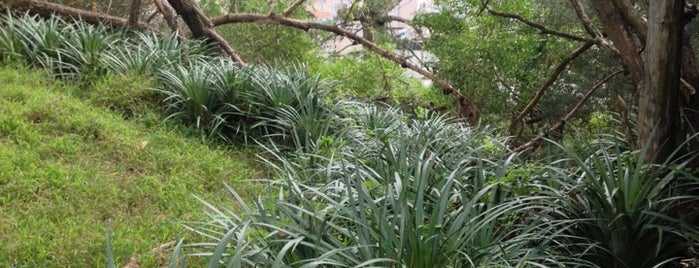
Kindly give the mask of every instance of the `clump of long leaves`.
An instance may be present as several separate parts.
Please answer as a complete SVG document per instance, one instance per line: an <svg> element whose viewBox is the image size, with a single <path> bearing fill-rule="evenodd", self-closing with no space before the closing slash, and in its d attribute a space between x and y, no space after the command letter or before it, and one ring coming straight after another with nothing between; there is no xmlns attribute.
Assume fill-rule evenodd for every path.
<svg viewBox="0 0 699 268"><path fill-rule="evenodd" d="M638 152L623 151L614 138L588 145L586 151L567 151L569 157L542 163L522 163L515 154L505 158L497 157L505 151L504 142L483 131L473 131L443 116L433 116L425 120L408 120L395 109L353 103L340 110L341 121L346 124L345 131L336 133L337 148L328 155L307 153L285 154L272 150L268 155L277 156L276 161L267 161L281 176L274 184L279 194L274 201L259 200L252 204L243 200L230 188L244 212L236 213L205 202L212 220L202 225L189 225L190 229L208 238L207 242L192 244L200 255L210 256L210 265L290 266L455 267L657 267L676 263L682 258L692 258L691 249L697 246L699 232L685 221L695 215L680 208L696 205L699 199L686 193L697 192L698 180L683 169L683 162L652 166L644 165L635 160Z"/></svg>
<svg viewBox="0 0 699 268"><path fill-rule="evenodd" d="M159 91L164 95L164 102L169 112L168 118L179 118L183 121L207 132L228 139L231 135L240 134L247 138L258 140L273 139L286 147L305 148L314 148L319 140L330 133L334 117L332 105L326 100L329 85L318 77L310 75L298 67L282 70L277 70L267 66L253 66L242 68L235 65L232 61L223 59L208 59L204 60L190 61L189 65L175 65L172 70L166 69L158 73L157 80L164 85Z"/></svg>
<svg viewBox="0 0 699 268"><path fill-rule="evenodd" d="M216 135L222 133L222 129L228 125L227 116L231 114L232 110L229 99L231 99L230 92L214 86L214 74L216 70L214 65L204 61L190 63L189 66L176 65L172 70L164 70L159 73L157 78L163 85L163 89L157 90L164 95L163 101L166 105L168 114L167 118L177 118L186 124L190 124L210 134ZM219 70L223 72L232 70Z"/></svg>
<svg viewBox="0 0 699 268"><path fill-rule="evenodd" d="M103 26L94 26L82 23L69 23L57 17L53 17L49 19L41 19L36 16L25 15L17 16L6 14L0 18L2 40L0 44L0 53L5 59L22 60L29 64L41 67L52 73L58 78L88 81L106 73L106 68L102 62L102 54L112 46L123 34L122 32L112 31Z"/></svg>
<svg viewBox="0 0 699 268"><path fill-rule="evenodd" d="M277 70L263 66L254 66L244 70L248 78L246 89L236 92L238 104L242 116L249 117L255 121L249 128L254 131L274 140L281 145L287 145L307 152L313 151L323 137L330 136L336 125L335 107L328 94L331 84L323 80L317 75L309 75L300 65L281 70Z"/></svg>
<svg viewBox="0 0 699 268"><path fill-rule="evenodd" d="M693 195L699 188L699 180L684 168L687 162L667 162L660 165L647 165L638 160L644 158L645 150L638 152L623 151L616 143L603 142L596 144L588 144L590 148L597 148L589 154L581 155L570 154L572 169L568 169L556 176L567 176L576 179L577 185L563 189L562 198L551 206L561 217L557 220L574 222L573 227L561 231L566 234L560 242L573 250L585 252L584 259L601 267L656 267L677 263L679 259L693 257L689 249L696 247L699 241L699 237L695 226L691 226L687 220L697 217L696 211L688 211L682 208L695 206L699 201L699 196Z"/></svg>
<svg viewBox="0 0 699 268"><path fill-rule="evenodd" d="M233 189L229 189L245 212L237 213L206 203L212 221L199 225L190 223L189 228L207 238L207 242L191 244L200 250L198 254L210 256L210 267L224 264L229 267L250 266L290 266L316 267L320 265L344 267L454 267L565 266L572 263L587 264L576 253L563 250L555 242L556 232L553 224L544 224L545 204L555 201L557 196L517 196L507 191L502 182L493 179L507 176L508 171L518 165L515 156L501 160L482 160L491 150L482 145L487 133L471 131L446 117L435 116L423 121L395 120L396 111L357 105L350 112L358 117L344 120L353 126L345 134L346 148L331 156L303 154L320 160L311 166L301 157L286 158L275 151L267 152L279 159L267 162L277 170L282 178L273 185L278 189L278 198L270 201L259 200L253 204L241 199ZM366 129L355 123L376 120ZM546 186L532 186L547 192Z"/></svg>
<svg viewBox="0 0 699 268"><path fill-rule="evenodd" d="M178 66L186 66L191 62L205 62L210 61L217 63L218 59L214 57L210 46L201 41L185 39L185 40L180 39L176 33L160 36L151 32L146 33L140 32L136 32L128 38L125 38L120 42L104 53L103 60L110 70L118 74L123 75L135 74L142 75L154 75L163 70L172 70Z"/></svg>

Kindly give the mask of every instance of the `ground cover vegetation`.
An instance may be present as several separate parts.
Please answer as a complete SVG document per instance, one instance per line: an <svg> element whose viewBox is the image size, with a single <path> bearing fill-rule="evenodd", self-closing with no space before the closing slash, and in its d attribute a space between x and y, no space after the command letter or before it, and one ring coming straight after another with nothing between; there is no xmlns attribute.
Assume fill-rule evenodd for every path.
<svg viewBox="0 0 699 268"><path fill-rule="evenodd" d="M199 174L186 163L178 167L191 172L177 178L212 187L211 192L191 190L207 217L201 217L201 210L183 206L182 227L192 232L173 244L163 262L172 267L207 264L208 267L691 267L695 265L699 240L695 210L699 186L694 166L693 135L664 157L647 141L637 143L630 130L634 129L634 103L622 103L634 91L622 81L606 83L620 72L599 81L586 80L585 67L572 67L559 86L566 98L580 93L586 83L620 87L594 97L594 105L568 127L596 128L563 134L542 133L533 126L524 134L533 100L553 84L538 88L544 74L562 58L564 62L576 58L559 53L562 48L574 49L569 43L543 38L531 28L502 24L495 17L470 16L481 11L523 22L482 3L438 0L443 10L416 20L434 33L425 44L440 60L433 67L452 83L474 90L478 98L492 100L492 109L499 100L514 106L527 104L510 124L470 125L432 107L445 101L430 94L406 94L395 80L409 81L397 68L385 66L386 60L364 55L352 60L309 56L312 51L278 50L285 55L294 51L300 53L290 58L307 62L259 61L241 62L240 57L220 58L214 43L184 39L176 34L163 35L115 30L52 18L5 14L0 30L0 55L5 64L24 64L45 70L59 80L73 85L66 98L82 98L111 112L103 112L150 126L161 127L159 119L190 129L212 144L229 146L247 142L261 147L258 156L269 170L263 181L270 191L252 198L251 190L240 186L237 177L214 180L190 179L189 174ZM513 1L495 7L529 12L526 17L549 17L568 22L550 11L550 5ZM124 254L118 229L109 237L105 258L93 258L110 264L123 263L130 253ZM355 77L337 70L351 66L377 67ZM457 74L465 69L491 70L463 80ZM135 92L117 85L127 80L150 89ZM374 41L386 33L373 21L360 21L371 26ZM595 109L605 103L617 100L618 113ZM202 163L214 163L227 171L232 164L201 156ZM158 193L158 198L172 194L178 202L190 196L181 191ZM545 146L518 147L527 135ZM20 261L56 264L37 254ZM87 139L105 135L88 123ZM604 54L587 54L589 61L602 65ZM489 90L484 81L497 81L502 90ZM450 60L455 55L469 55L479 60ZM275 54L275 50L248 50L257 55ZM368 1L367 8L389 9L384 5ZM560 30L584 31L562 22ZM49 89L37 99L56 99ZM582 52L596 42L588 40L576 51ZM563 104L556 96L547 96L551 105ZM315 38L295 37L292 46ZM92 242L92 255L106 246ZM402 107L389 105L398 101L415 100ZM494 41L519 45L488 47ZM477 37L491 41L478 43L463 42ZM560 131L562 126L546 125L544 128ZM234 36L246 36L242 25ZM490 113L495 123L503 114ZM81 127L72 128L85 140ZM459 111L464 102L450 107ZM283 23L286 17L270 17ZM546 118L552 111L539 111ZM415 84L411 90L424 92ZM13 89L6 101L12 103Z"/></svg>

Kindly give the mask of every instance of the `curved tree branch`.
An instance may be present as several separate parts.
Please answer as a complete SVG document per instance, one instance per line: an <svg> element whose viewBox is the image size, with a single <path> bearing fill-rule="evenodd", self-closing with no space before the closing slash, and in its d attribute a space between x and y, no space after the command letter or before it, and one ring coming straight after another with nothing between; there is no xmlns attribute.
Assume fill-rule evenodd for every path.
<svg viewBox="0 0 699 268"><path fill-rule="evenodd" d="M245 65L246 64L230 45L213 28L214 24L210 21L196 5L195 3L189 0L168 0L173 9L180 15L185 22L192 33L193 38L209 40L218 44L222 51L226 54L233 60L241 65Z"/></svg>
<svg viewBox="0 0 699 268"><path fill-rule="evenodd" d="M585 43L579 47L564 59L554 70L554 71L549 78L540 88L537 92L535 96L530 102L518 115L513 121L510 127L510 130L513 130L514 126L516 126L518 122L521 122L525 115L531 111L535 105L539 102L543 95L546 90L556 81L560 74L564 71L571 61L577 57L588 49L593 46L593 42L591 41Z"/></svg>
<svg viewBox="0 0 699 268"><path fill-rule="evenodd" d="M529 26L538 29L542 33L557 36L564 38L581 42L591 42L595 40L587 38L577 36L563 32L550 29L547 28L543 25L529 20L519 15L501 12L494 10L489 6L485 5L486 10L491 14L500 17L514 19L525 24Z"/></svg>
<svg viewBox="0 0 699 268"><path fill-rule="evenodd" d="M54 15L70 19L80 19L80 20L90 24L103 24L115 28L124 28L129 27L128 19L109 15L101 13L88 11L50 2L37 0L14 0L4 5L4 7L17 11L23 12L27 12L38 15L42 17L49 17ZM155 31L157 30L144 23L139 22L134 25L135 29L142 30L146 29ZM0 5L2 5L3 1L0 1Z"/></svg>
<svg viewBox="0 0 699 268"><path fill-rule="evenodd" d="M588 33L588 34L594 38L602 38L602 35L599 30L595 28L592 24L592 23L583 6L580 2L579 0L570 0L571 3L575 11L583 26Z"/></svg>
<svg viewBox="0 0 699 268"><path fill-rule="evenodd" d="M599 87L603 85L611 79L616 76L624 72L624 70L622 69L611 74L605 77L588 90L588 91L565 116L556 122L552 127L548 129L547 133L562 133L563 129L565 125L577 112L592 95ZM526 143L518 147L511 150L507 155L512 155L510 154L521 152L527 149L540 145L544 139L546 135L540 135Z"/></svg>
<svg viewBox="0 0 699 268"><path fill-rule="evenodd" d="M345 37L361 45L367 49L403 67L416 72L428 79L432 80L435 84L441 88L444 94L453 96L459 108L457 114L458 117L466 119L470 125L476 125L479 116L479 112L472 99L463 95L460 91L447 82L428 71L423 69L416 65L411 63L405 58L382 48L369 40L357 34L341 28L334 25L294 19L278 15L269 16L260 14L239 13L237 14L228 14L217 17L211 19L212 25L217 26L232 23L263 23L288 26L306 31L313 29L329 32Z"/></svg>

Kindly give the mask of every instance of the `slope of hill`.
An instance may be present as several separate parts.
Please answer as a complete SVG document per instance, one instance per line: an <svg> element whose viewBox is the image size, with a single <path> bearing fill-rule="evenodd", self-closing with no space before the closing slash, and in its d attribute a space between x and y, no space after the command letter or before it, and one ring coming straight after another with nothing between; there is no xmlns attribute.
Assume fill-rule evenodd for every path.
<svg viewBox="0 0 699 268"><path fill-rule="evenodd" d="M125 120L123 114L110 108L109 90L146 90L146 86L140 86L127 78L109 83L109 88L78 88L57 84L39 72L15 67L0 67L0 266L7 267L14 263L20 267L93 267L106 265L105 246L107 226L112 230L112 242L117 263L123 264L133 255L145 268L161 265L163 256L150 250L185 234L176 221L201 220L203 215L202 206L191 194L218 202L226 202L229 198L222 186L224 182L231 184L239 193L255 196L259 191L255 184L242 182L262 174L252 155L244 150L225 150L211 147L186 131L160 122L155 114L132 114Z"/></svg>

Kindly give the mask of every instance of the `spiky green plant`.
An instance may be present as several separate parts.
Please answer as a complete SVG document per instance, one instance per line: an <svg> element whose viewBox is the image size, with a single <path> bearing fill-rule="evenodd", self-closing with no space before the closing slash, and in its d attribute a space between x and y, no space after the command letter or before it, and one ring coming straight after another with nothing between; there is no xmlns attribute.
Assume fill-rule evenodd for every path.
<svg viewBox="0 0 699 268"><path fill-rule="evenodd" d="M213 74L216 70L214 65L208 62L201 61L197 62L193 62L186 66L176 65L172 71L168 70L161 70L156 78L164 87L156 90L164 95L163 101L166 106L168 115L166 119L177 119L186 124L190 124L212 136L218 136L222 138L226 138L221 131L227 125L226 116L231 113L230 105L228 105L228 92L223 91L214 86Z"/></svg>
<svg viewBox="0 0 699 268"><path fill-rule="evenodd" d="M289 157L273 150L267 153L278 159L267 163L277 170L281 180L273 184L279 194L277 200L267 201L259 200L253 205L239 198L234 190L229 189L245 212L236 213L205 202L212 219L202 225L189 225L192 230L206 238L207 242L191 244L200 250L199 255L210 256L212 265L289 266L315 267L319 265L343 267L464 267L565 266L571 264L587 265L576 253L562 250L555 242L556 233L550 225L542 224L547 218L537 216L546 210L544 205L557 199L553 196L515 196L500 182L488 183L490 179L505 176L517 163L516 157L501 160L483 161L489 153L482 144L482 137L489 134L465 130L463 126L444 117L436 116L427 120L407 123L400 119L390 135L381 136L376 144L365 142L365 137L346 144L347 148L339 155L322 156L305 153L301 156L314 157L322 162L311 165L301 157ZM375 126L384 130L390 122L375 122ZM396 119L390 115L377 115L372 118ZM362 115L357 120L365 120L368 116ZM356 136L360 130L349 132ZM547 189L541 185L531 186Z"/></svg>
<svg viewBox="0 0 699 268"><path fill-rule="evenodd" d="M584 258L601 267L657 267L669 264L683 257L692 257L688 250L696 246L699 241L695 227L691 227L686 220L691 219L692 213L677 217L681 207L699 202L699 196L687 195L698 190L699 180L684 169L686 162L667 162L661 165L647 165L638 160L644 158L645 150L634 152L624 151L615 143L606 142L598 144L588 144L588 148L595 148L590 155L570 154L571 160L566 164L573 167L562 170L558 177L575 179L576 183L561 189L560 200L552 204L551 209L557 211L559 221L574 221L574 226L561 231L566 234L560 242L572 250L585 252Z"/></svg>
<svg viewBox="0 0 699 268"><path fill-rule="evenodd" d="M10 14L5 14L2 21L3 27L7 33L6 35L11 39L4 42L4 47L10 52L26 61L27 63L40 66L42 59L58 57L57 50L65 41L63 33L64 33L66 23L61 19L56 17L46 20L42 20L37 16L33 16L26 14L19 16L14 16Z"/></svg>
<svg viewBox="0 0 699 268"><path fill-rule="evenodd" d="M327 94L331 85L316 75L311 75L298 66L280 70L261 65L244 68L245 82L237 91L233 92L235 105L239 108L239 115L253 120L249 131L254 131L268 138L272 138L282 145L290 146L308 152L313 151L320 139L329 136L334 126L334 105Z"/></svg>
<svg viewBox="0 0 699 268"><path fill-rule="evenodd" d="M21 52L22 46L21 40L15 29L18 22L16 18L8 13L0 16L0 37L0 58L3 62L8 61L22 61L22 56Z"/></svg>
<svg viewBox="0 0 699 268"><path fill-rule="evenodd" d="M103 25L97 26L88 25L83 23L70 24L65 35L66 40L57 51L59 55L56 64L59 68L56 72L56 76L65 79L75 79L88 83L106 74L107 69L102 60L103 53L112 48L120 37L119 33L111 32Z"/></svg>
<svg viewBox="0 0 699 268"><path fill-rule="evenodd" d="M152 75L163 69L170 69L174 66L181 65L186 65L190 61L216 61L210 46L200 41L190 40L181 40L176 33L161 36L151 32L135 32L131 38L126 39L121 43L104 53L103 59L105 63L112 71L122 75L133 73L143 75Z"/></svg>

